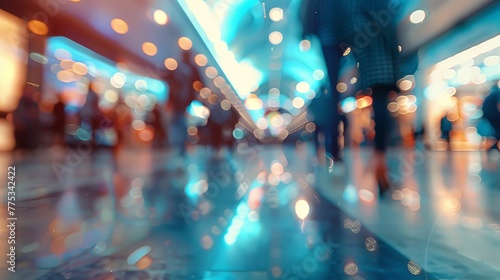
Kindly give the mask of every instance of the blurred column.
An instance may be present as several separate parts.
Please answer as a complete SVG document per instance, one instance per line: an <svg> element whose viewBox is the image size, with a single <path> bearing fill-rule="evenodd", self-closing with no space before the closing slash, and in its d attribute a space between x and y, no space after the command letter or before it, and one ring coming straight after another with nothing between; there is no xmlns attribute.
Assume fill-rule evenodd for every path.
<svg viewBox="0 0 500 280"><path fill-rule="evenodd" d="M2 69L0 69L0 83L1 87L0 96L0 136L0 151L8 151L14 149L14 138L13 129L11 121L11 113L17 108L18 102L21 95L25 80L26 75L27 47L27 36L25 36L24 23L21 19L5 11L0 10L0 60Z"/></svg>
<svg viewBox="0 0 500 280"><path fill-rule="evenodd" d="M44 144L45 136L48 132L47 129L42 128L47 124L42 123L43 117L42 118L41 105L42 95L48 93L44 87L44 74L45 66L49 60L45 52L47 44L47 40L50 33L49 16L44 10L37 10L28 19L24 18L27 22L28 44L28 58L27 63L26 90L22 93L28 102L36 102L31 107L31 113L25 115L29 122L33 124L33 128L29 131L28 135L37 140L27 143L29 148L37 148Z"/></svg>
<svg viewBox="0 0 500 280"><path fill-rule="evenodd" d="M45 52L47 41L47 35L37 35L30 32L30 37L28 43L28 51L29 57L27 61L27 72L26 81L29 85L37 87L40 90L42 87L44 75L44 66L47 62L47 57L45 56Z"/></svg>

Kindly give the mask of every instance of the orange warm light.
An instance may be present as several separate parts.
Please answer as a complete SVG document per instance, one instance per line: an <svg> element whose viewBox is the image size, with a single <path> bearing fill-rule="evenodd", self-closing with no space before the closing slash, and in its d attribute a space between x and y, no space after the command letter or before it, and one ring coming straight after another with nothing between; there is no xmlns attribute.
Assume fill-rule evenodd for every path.
<svg viewBox="0 0 500 280"><path fill-rule="evenodd" d="M48 27L44 22L37 20L30 20L27 24L28 29L35 34L40 35L46 35L48 32Z"/></svg>
<svg viewBox="0 0 500 280"><path fill-rule="evenodd" d="M167 58L166 60L165 58L164 64L167 69L173 71L176 69L177 69L178 65L177 61L175 59L171 58Z"/></svg>
<svg viewBox="0 0 500 280"><path fill-rule="evenodd" d="M0 119L0 135L4 135L0 139L0 151L7 151L11 150L15 148L15 140L13 136L13 129L10 125L9 121L4 119Z"/></svg>
<svg viewBox="0 0 500 280"><path fill-rule="evenodd" d="M0 71L0 111L8 113L14 111L17 107L24 87L29 87L26 89L33 90L30 88L35 86L28 83L33 81L26 80L26 72L27 68L22 54L27 54L27 48L28 42L27 38L23 35L26 23L22 20L0 9L0 46L11 46L4 48L0 47L0 59L2 67L6 71ZM0 118L0 151L11 151L15 146L14 129L12 125L12 114L8 114L6 118ZM45 34L48 30L47 26L42 23L41 25L36 22L31 22L27 27L39 33L44 33L39 29L45 27ZM13 38L20 39L12 41Z"/></svg>
<svg viewBox="0 0 500 280"><path fill-rule="evenodd" d="M61 70L63 71L59 71L56 76L57 76L57 79L62 82L67 83L74 81L76 77L75 77L74 73L68 70Z"/></svg>
<svg viewBox="0 0 500 280"><path fill-rule="evenodd" d="M157 49L156 45L150 42L146 42L142 44L142 49L145 54L149 56L153 56L157 54Z"/></svg>
<svg viewBox="0 0 500 280"><path fill-rule="evenodd" d="M363 109L368 107L372 105L372 98L368 96L364 96L357 100L357 108L359 109Z"/></svg>
<svg viewBox="0 0 500 280"><path fill-rule="evenodd" d="M147 269L149 267L153 264L153 259L149 256L147 255L142 258L136 263L137 268L141 270Z"/></svg>
<svg viewBox="0 0 500 280"><path fill-rule="evenodd" d="M197 90L195 91L200 91L203 87L203 86L202 82L198 81L195 81L193 84L193 89Z"/></svg>
<svg viewBox="0 0 500 280"><path fill-rule="evenodd" d="M88 69L86 65L85 64L80 62L77 62L73 64L72 67L73 72L79 75L83 76L87 74L88 73Z"/></svg>
<svg viewBox="0 0 500 280"><path fill-rule="evenodd" d="M201 54L197 54L194 59L195 63L199 66L201 67L207 65L208 61L207 57L205 55Z"/></svg>
<svg viewBox="0 0 500 280"><path fill-rule="evenodd" d="M192 42L189 38L185 37L181 37L180 39L179 37L178 43L179 47L183 50L188 50L192 48Z"/></svg>
<svg viewBox="0 0 500 280"><path fill-rule="evenodd" d="M116 18L111 21L111 26L114 31L119 34L126 34L128 31L128 25L124 20L117 18Z"/></svg>

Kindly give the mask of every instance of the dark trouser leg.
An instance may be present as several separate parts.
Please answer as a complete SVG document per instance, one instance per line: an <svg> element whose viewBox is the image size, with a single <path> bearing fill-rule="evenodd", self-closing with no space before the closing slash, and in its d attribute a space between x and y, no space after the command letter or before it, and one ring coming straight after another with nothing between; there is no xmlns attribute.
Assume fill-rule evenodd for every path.
<svg viewBox="0 0 500 280"><path fill-rule="evenodd" d="M391 118L390 113L387 108L388 102L388 96L390 91L394 89L389 86L377 86L372 88L372 97L373 101L372 105L374 114L375 128L375 150L383 153L387 149L388 135L390 132Z"/></svg>
<svg viewBox="0 0 500 280"><path fill-rule="evenodd" d="M319 137L319 133L321 133L321 131L319 127L317 127L316 131L314 133L314 142L316 150L317 152L319 149L320 144Z"/></svg>
<svg viewBox="0 0 500 280"><path fill-rule="evenodd" d="M333 138L333 137L337 136L338 138L338 130L336 133L333 128L334 127L326 127L324 130L324 143L326 148L325 150L327 154L331 155L334 159L338 159L340 151L339 152L338 140L336 143Z"/></svg>
<svg viewBox="0 0 500 280"><path fill-rule="evenodd" d="M495 133L495 137L497 141L500 141L500 121L499 123L495 123L493 127L494 127Z"/></svg>
<svg viewBox="0 0 500 280"><path fill-rule="evenodd" d="M222 147L222 126L218 124L214 124L213 127L213 131L212 129L213 134L214 148L218 150L219 149Z"/></svg>
<svg viewBox="0 0 500 280"><path fill-rule="evenodd" d="M339 137L339 130L338 130L340 119L339 112L338 114L339 93L336 89L336 84L337 86L340 67L340 59L342 58L343 52L338 45L323 45L322 48L324 56L330 82L331 86L332 101L331 108L333 113L332 122L331 124L332 128L325 131L325 140L328 139L332 141L324 141L332 143L326 146L327 153L331 153L334 159L340 159L340 148L338 139ZM326 133L329 133L329 137L326 136Z"/></svg>
<svg viewBox="0 0 500 280"><path fill-rule="evenodd" d="M500 150L499 143L498 143L500 140L500 122L493 122L492 125L495 131L495 138L496 142L492 148L493 149L495 149Z"/></svg>

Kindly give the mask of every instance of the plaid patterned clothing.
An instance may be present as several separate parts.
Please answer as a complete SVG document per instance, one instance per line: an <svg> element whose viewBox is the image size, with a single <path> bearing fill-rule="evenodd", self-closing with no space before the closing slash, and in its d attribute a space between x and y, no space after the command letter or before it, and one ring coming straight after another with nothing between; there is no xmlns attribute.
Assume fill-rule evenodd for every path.
<svg viewBox="0 0 500 280"><path fill-rule="evenodd" d="M360 85L365 88L381 85L393 85L397 82L398 76L398 70L396 66L398 53L397 47L396 28L393 24L391 16L393 16L388 10L389 4L389 0L332 0L337 3L332 15L334 23L337 28L341 47L345 48L349 45L359 64Z"/></svg>
<svg viewBox="0 0 500 280"><path fill-rule="evenodd" d="M362 50L359 52L354 51L359 64L359 69L360 81L363 88L373 87L379 85L394 85L397 81L397 74L395 65L396 61L395 54L389 47L386 41L380 37L376 37L367 48Z"/></svg>
<svg viewBox="0 0 500 280"><path fill-rule="evenodd" d="M379 85L395 85L398 79L399 70L397 66L398 54L396 32L396 28L392 19L394 15L390 1L400 1L398 0L303 0L300 15L301 20L304 26L304 35L317 34L323 46L330 48L339 48L346 49L349 45L359 64L360 85L364 88L373 87Z"/></svg>

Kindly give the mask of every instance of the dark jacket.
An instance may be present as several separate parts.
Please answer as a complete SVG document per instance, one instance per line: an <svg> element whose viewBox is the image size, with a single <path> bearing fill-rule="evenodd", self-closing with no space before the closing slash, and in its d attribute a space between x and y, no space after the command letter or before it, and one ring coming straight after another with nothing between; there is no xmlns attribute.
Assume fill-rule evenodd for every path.
<svg viewBox="0 0 500 280"><path fill-rule="evenodd" d="M482 109L484 118L493 123L497 122L500 123L500 113L499 109L500 101L500 90L499 88L495 86L489 95L485 98Z"/></svg>
<svg viewBox="0 0 500 280"><path fill-rule="evenodd" d="M360 82L362 89L379 85L394 85L401 76L399 69L399 56L396 23L397 13L401 12L401 3L397 5L387 0L304 0L300 18L304 27L304 35L316 34L325 46L324 41L333 42L342 49L351 48L359 64Z"/></svg>

